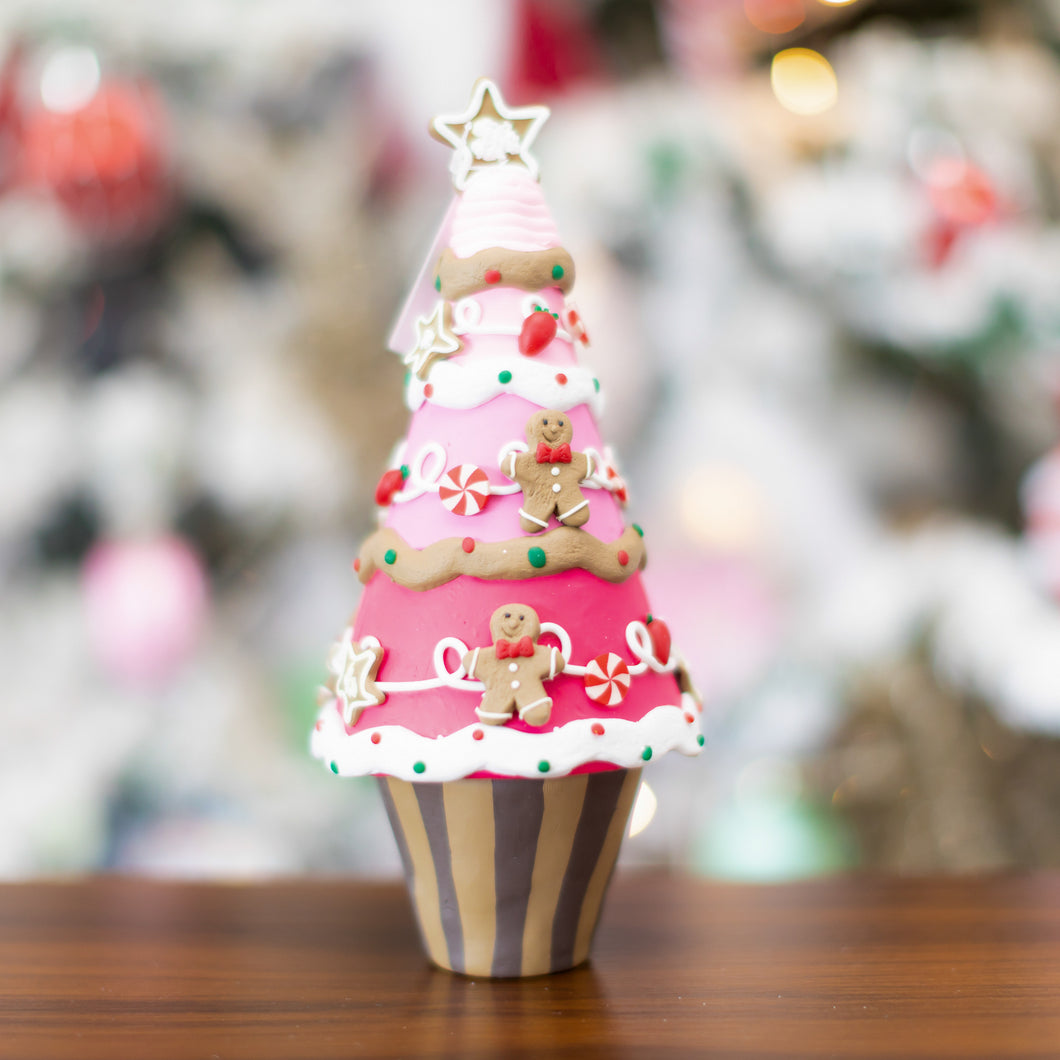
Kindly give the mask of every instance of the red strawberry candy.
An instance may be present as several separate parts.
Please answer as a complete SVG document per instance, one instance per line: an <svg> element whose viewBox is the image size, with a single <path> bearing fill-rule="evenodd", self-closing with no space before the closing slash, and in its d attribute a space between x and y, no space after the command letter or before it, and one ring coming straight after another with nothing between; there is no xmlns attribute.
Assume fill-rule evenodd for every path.
<svg viewBox="0 0 1060 1060"><path fill-rule="evenodd" d="M405 479L404 473L399 469L390 469L383 474L376 488L375 497L376 502L380 507L388 506L396 493L402 489Z"/></svg>
<svg viewBox="0 0 1060 1060"><path fill-rule="evenodd" d="M524 319L518 342L518 346L521 353L527 356L533 356L541 352L555 337L557 330L557 320L549 310L537 309Z"/></svg>
<svg viewBox="0 0 1060 1060"><path fill-rule="evenodd" d="M665 665L670 660L671 646L671 633L666 623L648 614L645 621L651 642L654 656L660 663Z"/></svg>

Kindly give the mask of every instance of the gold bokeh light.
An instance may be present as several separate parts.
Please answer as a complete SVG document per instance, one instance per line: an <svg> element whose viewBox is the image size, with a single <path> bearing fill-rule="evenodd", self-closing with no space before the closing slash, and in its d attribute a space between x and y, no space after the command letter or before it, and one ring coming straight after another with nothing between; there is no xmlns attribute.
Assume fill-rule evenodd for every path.
<svg viewBox="0 0 1060 1060"><path fill-rule="evenodd" d="M834 71L827 59L818 52L805 48L791 48L778 52L774 57L771 68L771 83L774 94L783 107L793 113L806 116L821 114L835 106L838 98L838 82Z"/></svg>

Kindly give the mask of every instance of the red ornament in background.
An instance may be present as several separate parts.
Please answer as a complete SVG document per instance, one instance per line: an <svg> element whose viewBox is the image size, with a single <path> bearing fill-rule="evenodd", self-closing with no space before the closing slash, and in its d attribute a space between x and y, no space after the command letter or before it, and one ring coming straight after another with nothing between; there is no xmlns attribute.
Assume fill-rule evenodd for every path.
<svg viewBox="0 0 1060 1060"><path fill-rule="evenodd" d="M144 239L154 233L164 219L173 196L167 145L167 124L162 103L155 90L144 81L103 81L87 101L70 111L50 109L41 105L22 116L20 182L43 189L57 198L75 224L90 236L108 242Z"/></svg>
<svg viewBox="0 0 1060 1060"><path fill-rule="evenodd" d="M605 67L586 8L566 0L518 0L512 20L512 63L507 85L512 102L528 101L561 94L579 82L603 80Z"/></svg>
<svg viewBox="0 0 1060 1060"><path fill-rule="evenodd" d="M966 231L995 222L1001 215L1001 199L992 181L984 171L960 158L940 158L930 165L924 179L929 200L934 211L934 219L924 236L923 249L929 264L934 268L945 266Z"/></svg>
<svg viewBox="0 0 1060 1060"><path fill-rule="evenodd" d="M540 309L533 312L524 319L518 341L518 348L523 355L533 356L539 353L549 345L557 333L557 319L552 313L546 310Z"/></svg>
<svg viewBox="0 0 1060 1060"><path fill-rule="evenodd" d="M18 88L23 66L23 48L17 44L9 52L0 68L0 192L6 190L16 176L16 161L20 152L19 141L21 130L21 114L18 103Z"/></svg>

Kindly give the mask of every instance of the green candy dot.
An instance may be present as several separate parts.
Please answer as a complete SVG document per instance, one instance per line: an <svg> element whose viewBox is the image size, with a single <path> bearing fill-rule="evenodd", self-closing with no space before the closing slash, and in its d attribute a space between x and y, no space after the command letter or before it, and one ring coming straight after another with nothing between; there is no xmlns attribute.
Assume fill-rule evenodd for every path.
<svg viewBox="0 0 1060 1060"><path fill-rule="evenodd" d="M410 472L409 466L405 464L402 464L399 469L403 479L408 479Z"/></svg>
<svg viewBox="0 0 1060 1060"><path fill-rule="evenodd" d="M547 560L546 554L543 548L535 546L529 549L527 554L529 561L533 567L540 569L546 564Z"/></svg>
<svg viewBox="0 0 1060 1060"><path fill-rule="evenodd" d="M546 773L550 771L550 763L546 760L540 760L537 767L539 772Z"/></svg>
<svg viewBox="0 0 1060 1060"><path fill-rule="evenodd" d="M506 384L510 382L512 378L512 374L509 370L504 370L499 373L498 378L502 384Z"/></svg>
<svg viewBox="0 0 1060 1060"><path fill-rule="evenodd" d="M421 774L425 772L426 767L425 763L421 761L414 762L413 769L416 774Z"/></svg>
<svg viewBox="0 0 1060 1060"><path fill-rule="evenodd" d="M562 266L557 264L552 267L551 274L553 279L561 279L564 274L564 270Z"/></svg>
<svg viewBox="0 0 1060 1060"><path fill-rule="evenodd" d="M338 774L339 768L336 762L332 761L330 764L330 768L333 773Z"/></svg>
<svg viewBox="0 0 1060 1060"><path fill-rule="evenodd" d="M647 745L643 750L641 754L642 759L645 761L651 760L653 752L651 747Z"/></svg>
<svg viewBox="0 0 1060 1060"><path fill-rule="evenodd" d="M436 277L434 283L435 290L440 292L441 284L440 275Z"/></svg>
<svg viewBox="0 0 1060 1060"><path fill-rule="evenodd" d="M705 744L705 739L704 735L700 734L697 737L697 744L701 747Z"/></svg>
<svg viewBox="0 0 1060 1060"><path fill-rule="evenodd" d="M388 549L384 555L384 560L388 565L392 565L397 560L397 552L393 549Z"/></svg>
<svg viewBox="0 0 1060 1060"><path fill-rule="evenodd" d="M635 531L640 537L644 538L644 532L642 528L637 524L633 522L632 526Z"/></svg>
<svg viewBox="0 0 1060 1060"><path fill-rule="evenodd" d="M596 392L600 392L600 383L598 379L594 377L593 382L594 388Z"/></svg>

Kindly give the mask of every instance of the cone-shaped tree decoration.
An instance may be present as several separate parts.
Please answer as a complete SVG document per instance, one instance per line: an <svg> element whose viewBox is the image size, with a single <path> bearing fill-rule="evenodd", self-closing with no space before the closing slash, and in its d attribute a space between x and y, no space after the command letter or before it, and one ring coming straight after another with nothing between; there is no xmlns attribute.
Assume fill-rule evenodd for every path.
<svg viewBox="0 0 1060 1060"><path fill-rule="evenodd" d="M383 519L354 562L365 591L355 621L329 654L330 679L313 739L313 752L339 774L390 777L383 790L405 860L427 950L436 963L472 974L527 975L569 967L585 958L641 765L674 748L691 755L700 749L699 705L662 623L652 619L638 574L647 560L643 531L624 520L625 485L597 430L600 384L578 360L586 333L568 296L576 273L542 195L529 147L548 111L542 107L508 108L493 83L481 80L466 112L434 119L433 133L453 147L451 171L458 193L391 340L406 364L410 427L376 493Z"/></svg>

